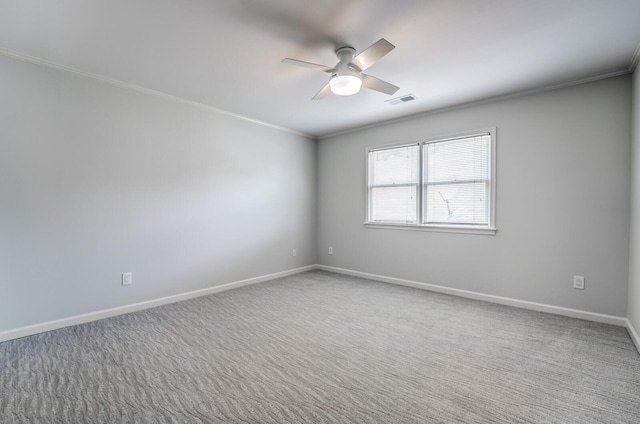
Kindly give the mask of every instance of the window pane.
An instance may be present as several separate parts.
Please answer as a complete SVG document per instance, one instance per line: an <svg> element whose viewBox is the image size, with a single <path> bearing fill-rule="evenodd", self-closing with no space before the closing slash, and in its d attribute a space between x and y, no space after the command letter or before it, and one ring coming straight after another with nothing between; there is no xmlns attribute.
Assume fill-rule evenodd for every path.
<svg viewBox="0 0 640 424"><path fill-rule="evenodd" d="M370 213L369 220L374 221L417 222L417 217L419 173L420 145L412 145L395 148L373 151L369 153L369 185L370 189L369 208Z"/></svg>
<svg viewBox="0 0 640 424"><path fill-rule="evenodd" d="M371 212L370 221L377 221L416 222L417 196L417 185L409 186L383 187L373 187L370 192L370 198Z"/></svg>
<svg viewBox="0 0 640 424"><path fill-rule="evenodd" d="M485 225L489 225L490 181L490 135L480 135L425 144L423 151L424 170L423 175L423 223L439 223Z"/></svg>
<svg viewBox="0 0 640 424"><path fill-rule="evenodd" d="M424 194L425 198L425 223L442 223L463 224L488 225L489 221L488 182L473 182L471 183L439 184L426 186Z"/></svg>
<svg viewBox="0 0 640 424"><path fill-rule="evenodd" d="M369 163L371 171L370 182L370 186L374 186L396 184L418 184L418 177L419 145L413 145L370 152L369 159Z"/></svg>
<svg viewBox="0 0 640 424"><path fill-rule="evenodd" d="M459 181L489 180L490 164L490 135L478 136L426 144L424 148L425 171L424 178L424 183Z"/></svg>

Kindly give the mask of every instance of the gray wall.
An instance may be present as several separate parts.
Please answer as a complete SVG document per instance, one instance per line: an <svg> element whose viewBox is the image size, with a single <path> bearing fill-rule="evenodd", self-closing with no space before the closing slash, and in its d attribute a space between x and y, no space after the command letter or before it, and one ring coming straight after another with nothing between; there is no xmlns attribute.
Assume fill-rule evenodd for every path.
<svg viewBox="0 0 640 424"><path fill-rule="evenodd" d="M640 329L640 268L629 256L630 127L631 78L626 76L549 92L428 115L328 138L318 142L207 110L124 89L0 56L0 331L190 291L312 264L316 262L326 265L619 316L627 314L627 287L629 318ZM363 228L365 147L405 141L494 125L498 127L498 234L494 236L367 229ZM639 72L634 75L634 157L631 228L631 258L636 257L640 239ZM571 275L586 275L586 291L571 289ZM121 287L120 274L132 270L135 284ZM327 255L327 246L334 246L335 255Z"/></svg>
<svg viewBox="0 0 640 424"><path fill-rule="evenodd" d="M308 265L315 263L316 199L315 141L210 111L0 56L0 331L180 293ZM133 271L133 286L121 287L121 272ZM291 249L297 247L297 256L292 258Z"/></svg>
<svg viewBox="0 0 640 424"><path fill-rule="evenodd" d="M636 331L640 331L640 262L639 258L640 252L640 70L636 69L633 75L632 119L632 167L631 190L631 205L630 254L628 312L628 317Z"/></svg>
<svg viewBox="0 0 640 424"><path fill-rule="evenodd" d="M524 300L618 316L627 316L629 222L631 95L631 81L628 75L578 86L436 113L323 139L319 142L318 223L318 260L320 264ZM497 125L498 184L497 191L497 235L493 236L365 228L365 147L412 140ZM572 275L586 276L586 291L572 289ZM334 255L327 255L328 246L334 247Z"/></svg>

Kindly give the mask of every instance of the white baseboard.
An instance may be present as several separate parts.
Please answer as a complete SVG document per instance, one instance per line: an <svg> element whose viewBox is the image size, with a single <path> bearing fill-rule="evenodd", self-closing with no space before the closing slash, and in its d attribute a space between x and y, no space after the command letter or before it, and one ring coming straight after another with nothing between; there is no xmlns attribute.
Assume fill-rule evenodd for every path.
<svg viewBox="0 0 640 424"><path fill-rule="evenodd" d="M198 290L142 302L98 311L89 313L60 319L0 332L0 342L6 341L66 327L137 311L198 297L233 289L295 274L316 269L316 264L265 275Z"/></svg>
<svg viewBox="0 0 640 424"><path fill-rule="evenodd" d="M615 325L629 328L631 324L626 318L561 307L486 294L425 283L357 271L346 269L322 265L316 265L317 269L348 275L355 276L377 281L405 286L441 293L511 306L537 311Z"/></svg>
<svg viewBox="0 0 640 424"><path fill-rule="evenodd" d="M630 320L626 319L626 328L635 346L639 353L640 353L640 337L633 326Z"/></svg>
<svg viewBox="0 0 640 424"><path fill-rule="evenodd" d="M98 311L0 332L0 342L6 341L66 327L137 311L189 299L216 293L316 269L365 278L372 280L405 286L462 297L544 312L624 327L627 329L635 345L640 353L640 337L631 323L627 318L596 313L544 304L491 295L425 283L334 267L323 265L310 265L293 269L252 278L194 291L142 302Z"/></svg>

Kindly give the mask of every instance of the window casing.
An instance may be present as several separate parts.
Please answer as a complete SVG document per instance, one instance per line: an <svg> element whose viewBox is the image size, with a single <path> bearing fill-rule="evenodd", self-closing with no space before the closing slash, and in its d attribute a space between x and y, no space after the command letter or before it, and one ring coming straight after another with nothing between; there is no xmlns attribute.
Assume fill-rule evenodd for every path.
<svg viewBox="0 0 640 424"><path fill-rule="evenodd" d="M373 227L495 234L496 148L496 128L491 128L411 143L367 149L367 213L365 225Z"/></svg>

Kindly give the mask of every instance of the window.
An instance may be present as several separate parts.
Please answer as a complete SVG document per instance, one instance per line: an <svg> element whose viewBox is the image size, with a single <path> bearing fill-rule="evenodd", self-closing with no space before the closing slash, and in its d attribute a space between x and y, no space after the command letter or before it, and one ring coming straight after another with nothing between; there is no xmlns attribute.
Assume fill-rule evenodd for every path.
<svg viewBox="0 0 640 424"><path fill-rule="evenodd" d="M418 215L417 200L419 185L419 157L420 149L418 145L413 145L373 151L369 154L370 166L370 220L378 222L415 223Z"/></svg>
<svg viewBox="0 0 640 424"><path fill-rule="evenodd" d="M400 226L408 228L463 232L477 232L495 235L495 128L463 134L390 147L370 149L367 155L368 174L367 179L367 226Z"/></svg>

